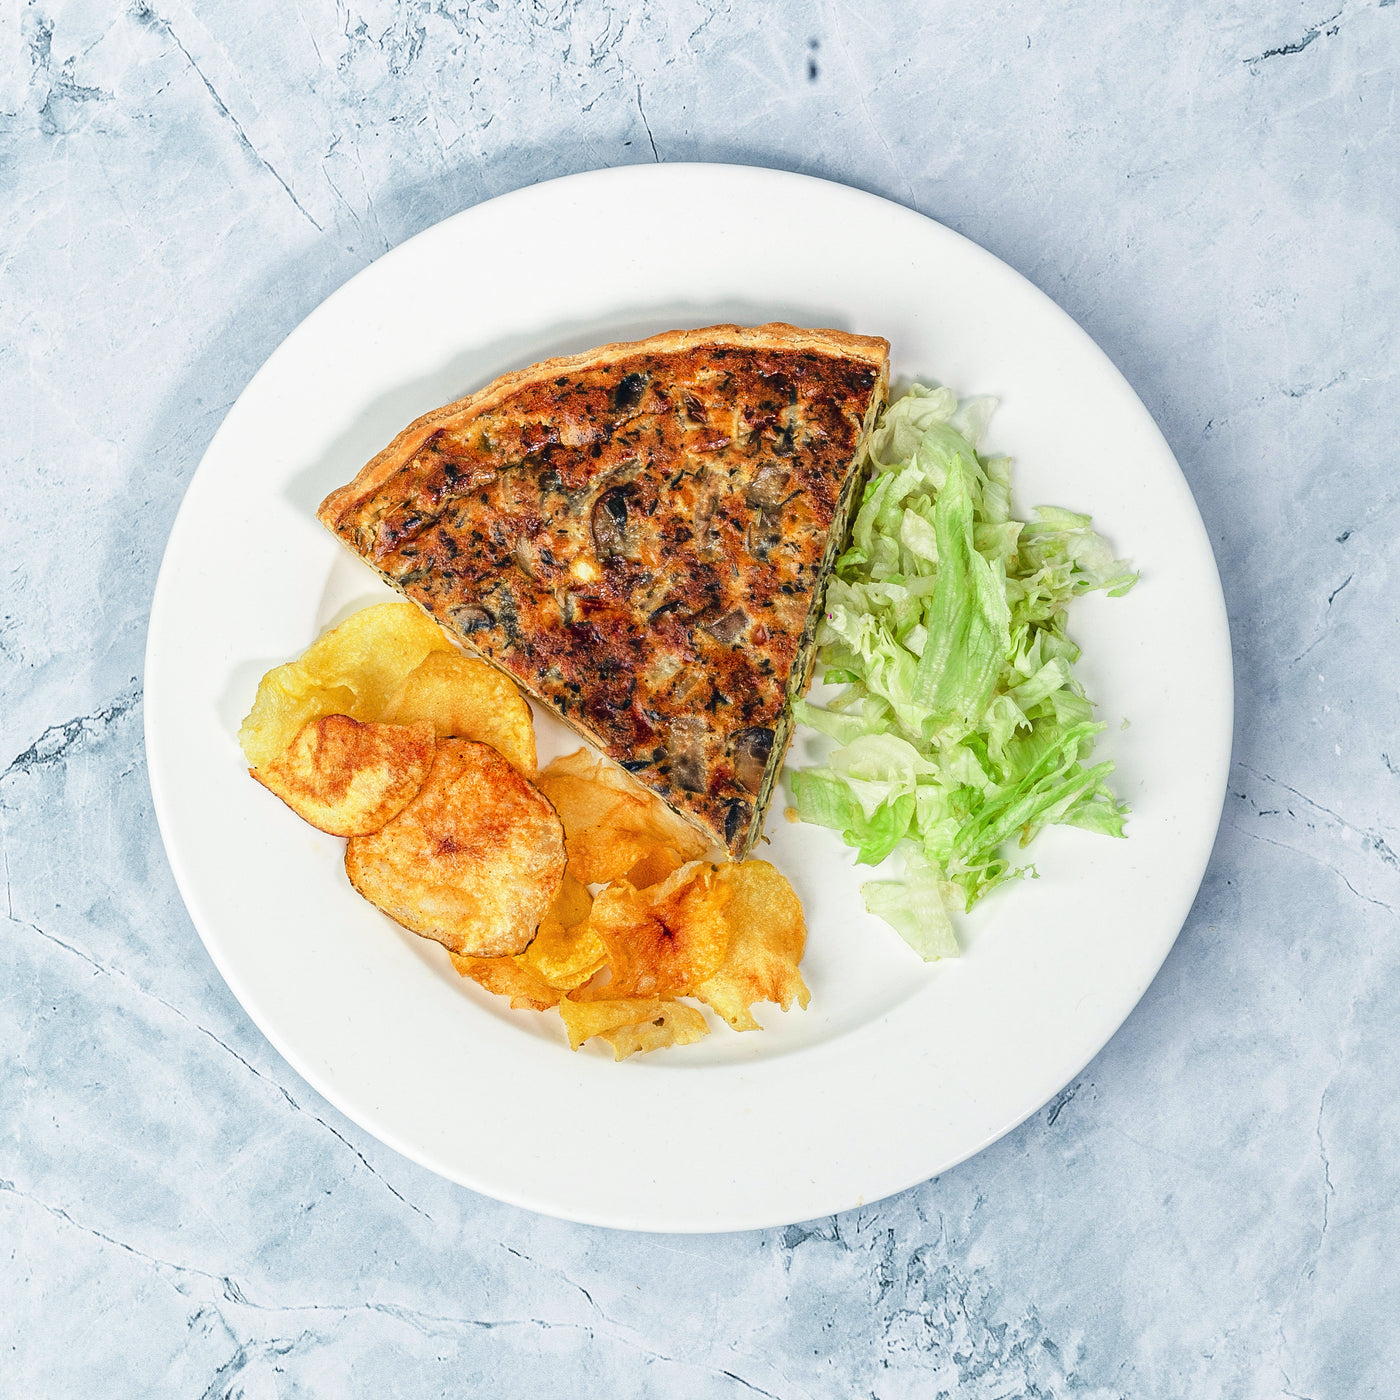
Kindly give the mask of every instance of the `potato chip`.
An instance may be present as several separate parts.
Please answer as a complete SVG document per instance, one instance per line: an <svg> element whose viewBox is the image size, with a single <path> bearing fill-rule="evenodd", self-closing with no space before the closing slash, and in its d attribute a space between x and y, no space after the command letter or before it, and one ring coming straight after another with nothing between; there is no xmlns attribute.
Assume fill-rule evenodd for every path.
<svg viewBox="0 0 1400 1400"><path fill-rule="evenodd" d="M577 1050L585 1041L596 1036L603 1038L613 1047L615 1061L638 1051L647 1051L671 1045L692 1043L710 1033L703 1014L696 1008L671 1000L659 998L622 998L603 1001L580 1002L566 996L558 1006L568 1034L571 1048Z"/></svg>
<svg viewBox="0 0 1400 1400"><path fill-rule="evenodd" d="M512 680L485 662L456 652L434 651L409 674L387 711L387 718L400 725L423 720L433 721L438 738L459 737L487 743L505 756L528 777L533 777L537 767L532 711Z"/></svg>
<svg viewBox="0 0 1400 1400"><path fill-rule="evenodd" d="M541 932L553 926L567 929L584 922L589 918L594 898L587 888L572 876L566 873L554 902L542 921Z"/></svg>
<svg viewBox="0 0 1400 1400"><path fill-rule="evenodd" d="M307 723L330 714L343 714L366 723L385 720L387 708L409 674L433 651L456 651L435 623L410 602L391 602L364 608L322 636L299 659L269 671L261 680L251 709L240 728L239 741L251 767L258 768L283 753Z"/></svg>
<svg viewBox="0 0 1400 1400"><path fill-rule="evenodd" d="M593 898L584 886L566 873L559 893L554 904L542 920L535 938L517 960L554 988L570 990L587 981L603 967L607 960L607 948L587 924Z"/></svg>
<svg viewBox="0 0 1400 1400"><path fill-rule="evenodd" d="M560 890L566 861L562 826L552 807L512 765L491 747L471 740L439 739L428 779L402 812L377 833L348 840L345 860L347 874L357 890L403 926L445 944L449 951L480 957L508 956L524 951Z"/></svg>
<svg viewBox="0 0 1400 1400"><path fill-rule="evenodd" d="M518 956L518 960L537 974L549 985L564 991L579 987L595 975L607 963L607 948L585 921L567 928L544 925L526 952Z"/></svg>
<svg viewBox="0 0 1400 1400"><path fill-rule="evenodd" d="M433 620L412 603L391 601L361 609L318 639L302 656L301 663L322 685L346 685L357 694L356 719L382 720L406 678L432 652L456 653L454 646Z"/></svg>
<svg viewBox="0 0 1400 1400"><path fill-rule="evenodd" d="M407 805L424 783L433 762L435 743L433 727L428 722L414 725L365 724L339 714L319 718L306 725L283 753L250 773L301 817L324 832L340 836L365 835L380 830Z"/></svg>
<svg viewBox="0 0 1400 1400"><path fill-rule="evenodd" d="M357 707L355 693L346 686L325 687L312 682L298 660L276 668L264 675L259 684L252 707L240 726L238 741L250 766L254 771L284 753L307 724L332 713L346 714Z"/></svg>
<svg viewBox="0 0 1400 1400"><path fill-rule="evenodd" d="M567 834L570 873L585 884L607 883L623 876L656 846L670 847L685 861L703 856L708 844L690 825L618 767L583 750L555 759L539 776L539 786L558 810Z"/></svg>
<svg viewBox="0 0 1400 1400"><path fill-rule="evenodd" d="M786 878L773 865L758 859L723 867L718 878L733 891L723 914L731 930L728 950L718 970L694 988L692 994L709 1005L736 1030L761 1029L748 1008L757 1001L774 1002L786 1011L794 1001L805 1009L811 997L798 969L805 945L805 925L801 903Z"/></svg>
<svg viewBox="0 0 1400 1400"><path fill-rule="evenodd" d="M663 1002L660 1014L643 1021L600 1033L599 1037L613 1048L615 1062L639 1052L644 1053L672 1046L694 1043L710 1033L702 1011L680 1002Z"/></svg>
<svg viewBox="0 0 1400 1400"><path fill-rule="evenodd" d="M254 771L283 754L307 724L330 714L345 714L357 707L355 693L346 686L324 687L310 680L299 662L292 662L268 672L260 681L252 709L243 722L238 735L240 746Z"/></svg>
<svg viewBox="0 0 1400 1400"><path fill-rule="evenodd" d="M640 890L620 881L606 887L595 900L588 924L607 947L612 979L602 987L580 989L579 999L601 1000L637 996L682 995L717 971L724 961L730 935L723 911L730 898L730 886L718 878L716 867L706 862L686 864L659 884Z"/></svg>
<svg viewBox="0 0 1400 1400"><path fill-rule="evenodd" d="M686 863L671 847L656 846L647 851L635 865L623 877L627 883L639 890L661 882Z"/></svg>
<svg viewBox="0 0 1400 1400"><path fill-rule="evenodd" d="M473 979L490 992L508 998L511 1009L546 1010L558 1004L562 992L552 987L530 968L514 957L478 958L451 953L451 961L460 975Z"/></svg>
<svg viewBox="0 0 1400 1400"><path fill-rule="evenodd" d="M510 999L511 1008L547 1009L557 1004L563 992L577 986L595 974L606 961L606 949L586 925L593 898L587 889L565 872L558 895L542 919L537 934L525 952L512 958L477 959L450 954L454 965L462 975L471 977L489 990Z"/></svg>

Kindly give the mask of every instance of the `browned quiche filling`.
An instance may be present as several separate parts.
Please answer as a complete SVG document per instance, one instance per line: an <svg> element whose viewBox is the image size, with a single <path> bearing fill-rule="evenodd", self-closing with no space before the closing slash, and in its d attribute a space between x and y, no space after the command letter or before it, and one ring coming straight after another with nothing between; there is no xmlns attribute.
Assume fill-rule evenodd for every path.
<svg viewBox="0 0 1400 1400"><path fill-rule="evenodd" d="M533 366L418 421L321 507L319 518L349 546L472 650L494 662L737 858L753 845L789 736L789 699L808 683L823 584L845 534L860 444L884 398L888 349L885 340L772 325L676 332Z"/></svg>

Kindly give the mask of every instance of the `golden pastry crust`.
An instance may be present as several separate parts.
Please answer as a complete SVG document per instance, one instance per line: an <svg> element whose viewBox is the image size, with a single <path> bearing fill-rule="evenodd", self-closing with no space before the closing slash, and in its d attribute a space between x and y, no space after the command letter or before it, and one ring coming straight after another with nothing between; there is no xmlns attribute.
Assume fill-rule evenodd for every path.
<svg viewBox="0 0 1400 1400"><path fill-rule="evenodd" d="M416 421L320 507L319 517L339 538L468 647L499 666L719 844L741 857L756 839L789 732L788 701L809 679L820 596L844 534L862 441L884 399L889 345L882 339L773 324L678 331L535 364Z"/></svg>

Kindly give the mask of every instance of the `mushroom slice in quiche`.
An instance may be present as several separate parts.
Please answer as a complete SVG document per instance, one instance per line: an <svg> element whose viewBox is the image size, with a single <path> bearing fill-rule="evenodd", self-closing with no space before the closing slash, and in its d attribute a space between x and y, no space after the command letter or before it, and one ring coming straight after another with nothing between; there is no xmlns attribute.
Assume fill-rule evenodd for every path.
<svg viewBox="0 0 1400 1400"><path fill-rule="evenodd" d="M320 508L319 517L341 540L470 650L492 662L733 856L741 859L755 842L791 732L790 702L809 682L825 581L844 540L867 435L885 398L889 344L883 339L773 324L676 331L532 365L417 420Z"/></svg>

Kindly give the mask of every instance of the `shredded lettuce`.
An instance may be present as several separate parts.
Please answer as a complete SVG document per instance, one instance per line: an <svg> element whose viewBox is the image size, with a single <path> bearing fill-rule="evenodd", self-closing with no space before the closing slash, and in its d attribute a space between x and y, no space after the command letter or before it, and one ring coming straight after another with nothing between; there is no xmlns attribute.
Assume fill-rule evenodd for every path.
<svg viewBox="0 0 1400 1400"><path fill-rule="evenodd" d="M838 830L863 864L878 864L897 851L903 856L904 878L864 884L865 907L891 924L925 960L958 954L949 908L969 908L988 891L1035 870L1015 865L1004 849L1014 837L1023 848L1047 825L1059 823L1122 838L1127 811L1107 787L1113 763L1088 764L1100 725L1072 668L1081 653L1064 631L1069 599L1096 589L1121 597L1138 577L1091 528L1091 517L1055 507L1037 507L1030 522L1010 518L1010 458L980 455L979 448L996 401L984 397L959 403L949 389L916 386L887 408L867 444L870 476L855 516L849 546L837 561L817 638L825 682L847 687L825 707L798 700L794 717L839 744L823 767L791 771L787 782L800 819Z"/></svg>

